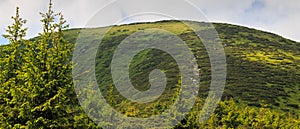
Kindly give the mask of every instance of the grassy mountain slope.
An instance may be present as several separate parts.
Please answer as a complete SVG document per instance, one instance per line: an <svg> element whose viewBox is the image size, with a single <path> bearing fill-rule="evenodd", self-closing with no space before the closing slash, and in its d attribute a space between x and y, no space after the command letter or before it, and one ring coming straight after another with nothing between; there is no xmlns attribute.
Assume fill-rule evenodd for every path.
<svg viewBox="0 0 300 129"><path fill-rule="evenodd" d="M223 99L232 97L236 100L251 106L259 106L263 103L268 105L271 108L278 109L285 112L299 113L300 93L300 43L289 40L274 34L235 25L214 23L213 24L219 35L225 50L227 65L227 80ZM182 23L177 21L162 21L153 23L141 23L117 26L113 26L104 38L99 48L96 61L96 70L98 83L102 92L107 93L112 84L112 80L110 70L110 64L114 51L121 41L130 35L140 30L144 30L150 28L160 28L172 32L185 41L197 59L201 76L200 91L199 96L205 99L210 83L210 64L208 56L204 46L194 32ZM168 79L167 89L157 102L162 102L168 105L173 101L167 101L177 98L174 94L178 89L180 82L180 73L173 58L165 52L154 49L148 49L135 56L130 65L130 77L133 84L138 90L146 90L150 87L148 76L151 70L158 68L166 71L166 75ZM116 97L117 108L118 106L120 111L123 104L122 101L126 101L128 105L138 105L142 111L144 106L130 102L123 97L114 88L113 92ZM103 28L95 28L93 29L87 29L90 33L84 41L98 43L97 37L92 37L103 30ZM80 30L79 28L66 31L66 39L73 43L75 43ZM199 31L207 30L206 23L190 22ZM147 105L147 107L155 106L154 102ZM144 113L149 111L145 109Z"/></svg>

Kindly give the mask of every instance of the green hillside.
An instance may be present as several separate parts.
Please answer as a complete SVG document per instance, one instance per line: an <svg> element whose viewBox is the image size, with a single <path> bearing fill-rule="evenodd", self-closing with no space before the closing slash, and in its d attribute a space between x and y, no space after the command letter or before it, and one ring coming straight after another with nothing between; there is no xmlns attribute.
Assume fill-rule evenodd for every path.
<svg viewBox="0 0 300 129"><path fill-rule="evenodd" d="M162 29L173 33L185 42L193 53L197 60L200 77L200 87L197 101L192 110L187 117L178 124L175 128L197 128L201 127L212 128L226 128L233 127L246 128L297 127L300 123L299 119L300 93L300 43L289 40L274 34L240 26L218 23L212 23L218 33L225 51L227 66L227 77L225 89L221 103L206 123L198 124L198 118L199 112L207 96L211 81L211 69L209 57L205 47L195 33L212 29L208 23L187 21L186 22L198 29L193 31L180 21L160 21L151 23L137 23L125 25L113 26L104 37L98 49L96 57L96 78L100 89L108 103L118 111L126 116L144 118L162 113L178 98L178 91L180 90L181 78L180 71L173 57L169 54L161 50L155 49L147 49L134 56L129 68L129 75L132 83L135 88L141 91L149 89L150 85L150 81L148 77L152 70L157 69L163 70L167 78L167 85L163 95L153 102L144 104L132 102L121 95L114 86L111 73L111 63L114 52L119 44L127 37L136 32L146 30L152 28ZM31 127L39 127L92 128L96 128L96 125L88 118L80 107L74 94L74 87L68 87L60 86L63 88L56 88L49 91L56 93L55 89L62 89L68 96L62 97L66 105L54 111L60 113L48 116L51 110L55 105L45 109L40 107L52 105L50 100L48 105L48 101L34 109L39 111L38 114L33 114L33 117L25 118L23 114L20 118L14 118L14 115L2 113L10 109L4 104L6 100L0 101L4 105L0 107L1 126L13 123L15 127L23 127L20 125L36 125ZM87 43L86 48L82 48L82 54L86 53L90 44L95 44L99 43L98 33L102 32L107 28L91 28L89 29L72 29L64 31L64 35L65 41L71 43L73 47L76 42L79 35L82 36L80 40L81 43ZM162 38L157 35L157 37L150 36L138 37L137 41L146 41L151 39ZM1 58L7 57L6 51L11 45L6 46L1 46ZM121 125L121 128L138 127L130 124L128 125ZM97 108L102 105L92 105L88 102L87 105ZM26 122L28 118L39 124ZM31 41L39 41L41 37L37 37ZM12 106L18 113L16 104ZM1 93L10 93L10 91L1 91ZM24 106L21 100L18 105ZM89 32L82 35L81 31ZM62 115L59 111L65 113L68 115ZM97 112L96 109L88 112ZM56 103L63 104L58 101L53 101ZM23 106L21 113L25 112ZM42 115L46 111L48 115ZM49 49L52 50L52 43ZM70 71L63 71L69 74ZM30 89L25 91L30 93ZM33 97L39 97L38 94ZM71 84L67 82L63 84Z"/></svg>
<svg viewBox="0 0 300 129"><path fill-rule="evenodd" d="M25 26L26 22L19 14L19 7L16 8L16 14L10 19L14 22L6 28L6 33L2 36L8 40L10 44L0 46L0 129L43 129L54 128L79 129L86 128L90 129L107 128L173 128L177 129L188 128L218 128L222 129L233 128L293 128L298 129L300 125L300 67L300 43L289 40L274 34L235 25L215 23L211 24L191 21L163 21L143 23L137 23L96 28L74 29L69 29L66 21L61 13L55 13L52 8L52 1L50 0L48 11L40 13L41 17L42 29L38 36L29 40L25 39L27 30ZM221 82L224 76L224 63L219 58L226 58L227 76L224 94L217 94L223 91ZM131 83L135 89L128 87ZM224 47L225 55L221 53ZM217 30L219 38L215 36ZM216 105L220 97L221 101ZM141 102L135 100L147 100Z"/></svg>
<svg viewBox="0 0 300 129"><path fill-rule="evenodd" d="M213 24L219 35L224 47L227 61L227 80L223 99L233 98L237 101L253 106L259 107L262 103L267 105L271 108L278 109L286 112L299 113L300 96L299 92L300 76L300 43L289 40L274 34L239 26L227 24L214 23ZM96 71L100 88L105 92L112 81L110 71L110 63L115 49L120 43L124 39L135 32L151 28L160 28L171 32L175 34L185 41L197 59L201 76L200 93L200 97L206 97L210 82L210 64L207 52L201 41L187 26L180 22L174 21L163 21L152 23L141 23L117 26L113 26L104 38L99 48L96 63ZM168 79L168 87L175 87L179 79L178 68L174 66L174 59L164 52L154 49L152 50L146 50L136 55L130 66L130 73L133 85L138 89L149 88L149 84L147 79L150 71L156 68L164 69L169 72L167 73ZM66 32L66 38L73 43L76 41L76 35L79 29L74 29ZM205 23L191 22L194 26L199 26L197 31L201 31L205 30ZM95 35L104 28L97 28L95 29L88 29L91 35ZM96 42L97 38L86 38L87 42Z"/></svg>

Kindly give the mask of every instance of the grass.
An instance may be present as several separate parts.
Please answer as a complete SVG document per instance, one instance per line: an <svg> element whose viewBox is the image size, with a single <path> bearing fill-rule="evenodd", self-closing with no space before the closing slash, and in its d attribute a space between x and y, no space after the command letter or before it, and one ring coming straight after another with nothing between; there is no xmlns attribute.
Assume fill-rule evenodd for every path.
<svg viewBox="0 0 300 129"><path fill-rule="evenodd" d="M271 108L281 111L295 113L299 113L300 93L299 89L300 79L300 43L289 40L274 34L253 29L234 25L214 23L214 26L218 32L226 53L227 67L227 80L223 99L233 98L239 102L258 107L263 103L267 104ZM99 86L102 92L107 95L110 87L113 81L111 76L110 69L113 53L118 45L127 37L135 32L151 28L156 28L168 31L178 36L186 43L197 59L201 80L199 93L199 97L206 98L210 86L211 72L209 58L204 46L199 38L183 23L176 21L161 21L153 23L138 23L126 25L114 26L108 31L99 47L96 60L96 75ZM167 88L163 95L159 99L154 102L143 105L131 102L120 95L116 89L113 89L116 104L112 104L121 112L126 112L121 108L128 104L138 109L131 112L130 116L146 116L150 112L155 114L158 111L150 111L151 107L157 106L158 102L166 107L161 107L162 110L168 107L176 97L180 83L180 72L173 58L165 52L153 49L149 49L138 53L131 62L130 69L130 77L133 84L138 90L146 90L150 86L148 78L149 72L154 69L159 68L165 72L168 78ZM83 42L97 44L99 41L97 34L104 32L105 28L95 28L91 29L84 29L87 33L80 33L80 28L66 31L66 39L72 43L75 43L77 36L81 34ZM208 24L197 22L190 22L190 24L196 28L196 31L201 31L209 29ZM148 40L144 37L139 37L140 40Z"/></svg>

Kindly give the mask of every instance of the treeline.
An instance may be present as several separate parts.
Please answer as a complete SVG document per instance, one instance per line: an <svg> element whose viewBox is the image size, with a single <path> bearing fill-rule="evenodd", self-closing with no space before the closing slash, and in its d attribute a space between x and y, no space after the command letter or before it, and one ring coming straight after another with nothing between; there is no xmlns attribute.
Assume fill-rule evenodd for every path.
<svg viewBox="0 0 300 129"><path fill-rule="evenodd" d="M101 128L101 122L99 126L90 119L87 116L79 104L73 87L71 71L72 70L71 53L74 46L64 39L64 35L63 30L67 29L66 21L61 13L54 13L52 10L52 3L50 0L49 9L46 13L41 13L41 19L43 30L36 39L30 40L25 40L26 32L27 28L23 27L26 21L19 16L19 8L16 9L16 15L11 18L15 22L7 28L7 33L2 36L8 39L10 44L5 46L1 46L0 65L0 128L96 128ZM204 123L199 123L199 112L201 108L200 102L195 105L193 109L175 128L295 128L300 127L300 118L283 113L277 112L263 106L261 108L251 107L244 105L239 105L231 99L220 103L214 114ZM125 115L132 116L135 108L131 106L122 106ZM116 128L134 128L135 126L127 123L113 126ZM163 104L158 110L159 113L167 108Z"/></svg>
<svg viewBox="0 0 300 129"><path fill-rule="evenodd" d="M282 128L287 129L291 128L295 129L300 127L300 117L286 113L278 112L267 107L267 105L262 104L260 108L254 107L250 107L246 105L236 103L233 99L229 99L231 100L221 101L215 111L206 122L202 123L197 123L200 119L196 116L199 116L199 110L201 109L196 110L192 110L188 116L182 121L174 128L209 128L213 129L218 128L224 129L233 128L238 128L242 129L249 128L261 129L270 128Z"/></svg>

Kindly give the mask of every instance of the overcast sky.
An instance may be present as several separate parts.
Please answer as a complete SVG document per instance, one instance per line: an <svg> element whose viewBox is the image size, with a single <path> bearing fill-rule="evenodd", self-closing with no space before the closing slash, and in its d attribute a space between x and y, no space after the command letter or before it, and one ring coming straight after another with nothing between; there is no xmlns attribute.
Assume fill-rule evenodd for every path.
<svg viewBox="0 0 300 129"><path fill-rule="evenodd" d="M72 28L84 27L90 18L102 8L107 11L102 11L99 16L106 21L101 24L95 24L95 26L104 26L110 24L117 24L113 20L125 18L135 12L142 11L149 11L160 13L162 14L167 11L170 11L178 13L178 18L185 19L197 20L198 15L202 12L210 22L219 22L236 24L267 31L278 34L282 36L293 40L300 41L300 0L221 0L185 0L189 2L182 0L118 0L113 4L108 4L114 1L112 0L53 0L54 4L54 10L57 12L62 12L65 17ZM29 22L25 25L29 28L27 38L34 37L41 29L40 17L39 12L44 12L47 10L48 0L0 0L0 34L4 33L7 26L12 23L11 16L14 15L16 6L20 7L21 16ZM124 23L142 21L162 20L165 17L157 15L143 15L143 16L132 18L128 18ZM187 6L182 2L198 7L201 11L196 12L188 6ZM1 36L0 43L7 43Z"/></svg>

